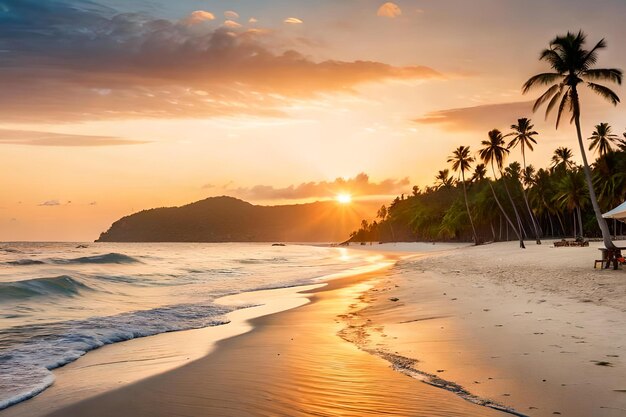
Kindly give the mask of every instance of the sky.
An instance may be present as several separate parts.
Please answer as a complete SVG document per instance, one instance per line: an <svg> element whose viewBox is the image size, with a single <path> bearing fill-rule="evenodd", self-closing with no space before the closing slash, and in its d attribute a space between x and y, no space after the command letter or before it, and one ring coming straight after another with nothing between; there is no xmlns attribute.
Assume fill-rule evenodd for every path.
<svg viewBox="0 0 626 417"><path fill-rule="evenodd" d="M565 123L556 131L553 118L532 112L531 103L542 91L521 95L521 85L532 75L549 69L537 57L555 35L583 29L592 43L605 37L609 47L601 52L598 66L626 68L625 27L626 3L622 0L399 0L392 3L375 0L176 0L0 0L0 240L92 241L120 217L148 208L181 205L212 196L230 195L258 204L290 204L334 198L337 193L352 193L354 200L387 201L401 193L410 193L413 185L429 186L455 147L466 144L475 152L489 130L497 127L506 133L518 117L531 117L540 133L536 151L526 159L536 166L547 166L554 148L570 146L580 158L572 127ZM583 93L582 119L584 134L589 137L596 123L609 122L620 135L626 127L625 110ZM614 90L624 97L623 86Z"/></svg>

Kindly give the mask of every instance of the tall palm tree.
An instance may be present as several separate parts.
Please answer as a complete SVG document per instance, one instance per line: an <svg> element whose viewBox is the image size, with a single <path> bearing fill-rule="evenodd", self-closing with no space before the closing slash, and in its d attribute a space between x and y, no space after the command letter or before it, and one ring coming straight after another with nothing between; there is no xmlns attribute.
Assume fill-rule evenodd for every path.
<svg viewBox="0 0 626 417"><path fill-rule="evenodd" d="M551 168L554 170L562 169L565 170L573 168L575 165L574 161L572 160L573 156L572 150L566 147L560 147L555 150L551 159Z"/></svg>
<svg viewBox="0 0 626 417"><path fill-rule="evenodd" d="M448 159L447 162L452 164L453 171L458 172L461 179L467 213L469 218L472 230L474 242L475 244L479 244L479 242L473 220L470 210L467 193L465 177L465 172L471 170L471 165L476 159L470 155L470 148L465 146L459 146Z"/></svg>
<svg viewBox="0 0 626 417"><path fill-rule="evenodd" d="M480 143L484 146L479 152L479 156L485 164L490 164L492 168L494 178L497 182L497 177L495 169L496 164L500 173L501 173L505 157L510 151L504 146L505 144L503 137L500 131L495 129L488 133L488 140L484 140ZM493 196L497 204L505 218L516 234L519 240L521 249L525 247L521 233L511 220L504 209L497 196L491 182L489 182ZM518 222L518 228L520 225L519 216L514 204L512 204L516 214ZM503 182L510 198L507 185L505 181Z"/></svg>
<svg viewBox="0 0 626 417"><path fill-rule="evenodd" d="M558 36L550 42L549 48L541 52L540 59L547 62L554 72L538 74L530 78L523 86L524 94L534 87L552 84L545 93L536 100L533 110L536 110L547 101L546 117L559 102L556 123L557 130L563 113L567 108L572 114L571 121L575 123L580 150L582 155L584 171L592 205L603 237L604 243L607 248L615 248L608 226L602 215L593 185L591 173L584 146L580 118L581 114L578 87L584 82L588 88L616 106L620 100L616 93L604 85L598 84L593 81L606 81L621 84L622 80L622 70L613 68L605 69L593 68L597 60L598 51L607 47L604 39L600 40L591 50L585 49L586 35L581 31L576 34L568 32L565 36Z"/></svg>
<svg viewBox="0 0 626 417"><path fill-rule="evenodd" d="M590 137L588 138L591 142L589 149L591 151L597 150L600 156L603 156L613 151L612 144L618 140L618 136L612 133L611 126L607 123L601 123L596 125L594 131Z"/></svg>
<svg viewBox="0 0 626 417"><path fill-rule="evenodd" d="M508 144L509 149L519 146L520 147L523 161L523 170L525 171L527 166L525 156L526 149L533 151L534 149L532 145L537 143L534 136L538 135L538 132L534 131L534 126L528 118L519 118L517 124L511 125L512 132L506 135L505 137L513 136L512 140ZM522 185L522 193L524 200L535 234L537 245L541 244L539 228L535 219L535 216L530 207L526 190Z"/></svg>
<svg viewBox="0 0 626 417"><path fill-rule="evenodd" d="M435 185L437 189L446 188L451 188L453 184L454 180L453 177L450 177L450 173L449 169L443 169L445 170L440 170L435 178Z"/></svg>

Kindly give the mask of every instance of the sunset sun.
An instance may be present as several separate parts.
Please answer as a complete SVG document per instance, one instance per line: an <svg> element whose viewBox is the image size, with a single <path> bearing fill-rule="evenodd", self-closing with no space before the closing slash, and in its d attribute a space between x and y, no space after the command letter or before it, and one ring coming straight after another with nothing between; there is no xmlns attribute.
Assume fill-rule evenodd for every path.
<svg viewBox="0 0 626 417"><path fill-rule="evenodd" d="M338 194L336 197L337 202L341 204L348 204L352 202L352 197L350 194L344 193L340 193L342 194Z"/></svg>

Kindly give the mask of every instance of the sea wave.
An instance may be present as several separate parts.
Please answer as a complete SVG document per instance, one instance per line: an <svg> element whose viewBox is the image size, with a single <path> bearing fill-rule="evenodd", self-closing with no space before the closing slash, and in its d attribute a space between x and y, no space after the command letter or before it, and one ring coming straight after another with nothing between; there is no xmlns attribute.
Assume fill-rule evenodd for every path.
<svg viewBox="0 0 626 417"><path fill-rule="evenodd" d="M54 378L50 370L60 367L74 361L86 353L105 345L167 332L201 328L229 323L224 315L236 308L209 303L176 305L110 316L32 326L15 327L0 331L0 346L10 343L12 347L0 354L0 410L36 395L52 384Z"/></svg>
<svg viewBox="0 0 626 417"><path fill-rule="evenodd" d="M39 278L17 281L0 283L0 301L8 301L40 296L73 296L84 290L90 290L90 287L75 279L66 275L47 278Z"/></svg>
<svg viewBox="0 0 626 417"><path fill-rule="evenodd" d="M52 259L51 262L57 264L123 264L140 263L140 260L130 256L118 253L108 253L108 254L89 256L70 259L56 258L58 259Z"/></svg>

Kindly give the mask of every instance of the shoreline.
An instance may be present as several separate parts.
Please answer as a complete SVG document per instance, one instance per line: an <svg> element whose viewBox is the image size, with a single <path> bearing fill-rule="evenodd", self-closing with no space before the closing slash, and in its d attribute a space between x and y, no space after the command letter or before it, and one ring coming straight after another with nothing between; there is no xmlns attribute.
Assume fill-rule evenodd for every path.
<svg viewBox="0 0 626 417"><path fill-rule="evenodd" d="M337 370L332 365L325 377L351 380L343 383L318 385L315 394L324 397L310 403L331 409L349 398L354 397L353 407L363 403L363 385L367 387L368 393L377 397L377 401L371 402L357 414L345 415L373 415L377 409L397 415L421 415L417 410L432 407L434 401L444 416L489 416L500 414L469 403L450 393L404 377L391 369L387 363L360 350L337 335L344 323L337 317L351 305L358 302L358 296L371 287L371 280L380 279L387 271L377 270L331 280L320 286L297 289L298 297L304 297L308 300L295 308L246 320L250 330L217 342L216 349L199 359L181 366L74 403L51 413L41 413L37 415L99 415L93 410L101 410L102 416L122 412L137 415L170 415L174 412L184 415L248 415L265 401L261 397L268 381L276 381L274 401L281 397L280 405L271 406L271 415L311 415L297 412L305 406L296 398L285 399L280 376L282 371L264 365L259 358L260 352L276 349L276 340L283 339L283 347L296 359L283 370L292 374L294 381L300 380L308 390L319 379L319 367L329 366L323 360L325 355L311 354L311 345L328 349L330 357L337 355L348 363L365 363L349 372L336 375ZM8 416L32 416L27 410L37 401L44 405L46 392L39 397L6 410ZM242 409L227 411L222 403L226 400L233 408L233 398L249 397L257 398ZM218 396L211 395L203 400L191 399L189 391L197 388L194 382L202 388L198 393L201 397L213 389L227 392ZM148 405L160 401L160 397L150 397L157 387L163 395L166 390L169 401L156 407ZM286 338L294 332L314 341L292 343L296 337ZM219 381L207 381L201 368L211 370L210 375L219 375ZM328 403L328 391L336 388L335 401ZM203 414L197 412L195 401L202 401ZM219 358L236 356L238 360L224 362ZM251 348L248 344L249 339L262 339ZM191 331L177 332L192 339ZM427 392L420 398L412 394L416 392ZM322 363L312 367L310 363L321 359ZM246 388L246 395L241 395L241 384ZM143 339L148 345L155 337ZM249 373L244 370L263 367ZM258 379L257 383L248 383L250 379ZM110 346L111 350L125 343ZM255 293L243 293L254 298ZM355 390L346 392L352 384ZM303 331L307 327L312 327L311 331ZM387 382L381 386L381 378Z"/></svg>

